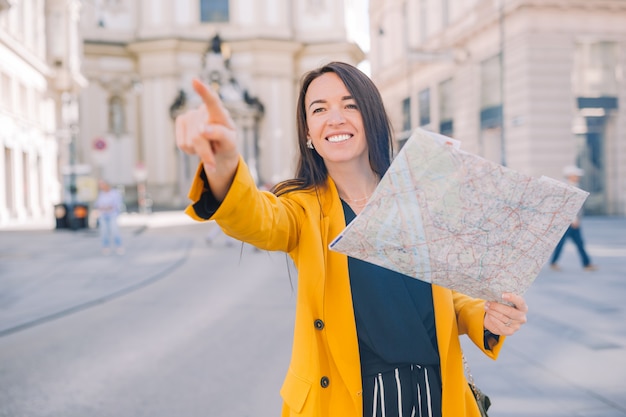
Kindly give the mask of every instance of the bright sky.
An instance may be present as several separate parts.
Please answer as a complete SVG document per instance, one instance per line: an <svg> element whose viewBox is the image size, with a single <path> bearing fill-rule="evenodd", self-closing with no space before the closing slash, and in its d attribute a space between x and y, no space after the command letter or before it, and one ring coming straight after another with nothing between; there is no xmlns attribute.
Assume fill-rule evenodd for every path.
<svg viewBox="0 0 626 417"><path fill-rule="evenodd" d="M365 52L369 52L369 17L368 13L369 7L369 0L347 0L348 8L353 10L354 13L348 13L347 18L347 26L349 32Z"/></svg>
<svg viewBox="0 0 626 417"><path fill-rule="evenodd" d="M348 8L347 20L346 24L351 38L357 42L366 54L368 53L370 48L369 33L369 0L346 0ZM370 75L370 65L367 59L358 66L366 74Z"/></svg>

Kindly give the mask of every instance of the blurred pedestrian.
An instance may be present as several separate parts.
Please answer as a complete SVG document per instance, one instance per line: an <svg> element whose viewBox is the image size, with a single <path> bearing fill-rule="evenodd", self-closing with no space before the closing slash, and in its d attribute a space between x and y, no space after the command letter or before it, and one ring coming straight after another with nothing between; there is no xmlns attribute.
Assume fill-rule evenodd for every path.
<svg viewBox="0 0 626 417"><path fill-rule="evenodd" d="M281 182L270 191L259 190L237 146L237 129L217 94L197 79L192 85L203 101L203 105L176 118L176 139L180 150L200 156L201 164L189 195L194 202L186 211L196 220L213 220L229 235L265 250L288 252L298 269L298 288L292 357L281 391L283 399L283 416L385 416L478 417L480 413L464 374L460 335L467 335L478 348L491 358L496 359L505 338L517 332L526 321L527 306L522 296L506 292L499 301L477 299L329 250L329 244L364 207L391 163L393 143L390 124L379 92L371 80L357 68L341 62L334 62L307 73L302 81L297 108L299 162L295 178Z"/></svg>
<svg viewBox="0 0 626 417"><path fill-rule="evenodd" d="M591 260L586 251L581 230L581 224L583 209L581 208L573 222L570 225L554 250L551 260L551 268L556 271L560 271L561 269L557 263L562 251L564 244L570 238L576 246L584 270L589 271L594 271L598 269L596 265L592 264ZM580 179L584 174L584 170L576 166L571 165L564 168L563 174L567 182L572 186L579 187Z"/></svg>
<svg viewBox="0 0 626 417"><path fill-rule="evenodd" d="M98 216L98 226L100 230L101 237L102 253L106 255L111 254L112 244L117 254L123 254L124 250L122 245L122 241L118 224L118 218L123 206L123 199L121 193L116 189L111 187L109 183L104 180L99 180L99 193L93 207L97 210Z"/></svg>

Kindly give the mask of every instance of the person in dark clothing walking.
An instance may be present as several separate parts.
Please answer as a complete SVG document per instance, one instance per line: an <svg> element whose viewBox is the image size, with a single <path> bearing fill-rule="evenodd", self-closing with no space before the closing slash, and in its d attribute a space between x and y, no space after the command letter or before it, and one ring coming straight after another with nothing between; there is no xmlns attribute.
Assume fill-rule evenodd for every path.
<svg viewBox="0 0 626 417"><path fill-rule="evenodd" d="M596 265L592 264L591 260L585 249L585 247L581 231L581 227L582 209L581 209L574 220L570 225L554 250L551 260L551 269L558 271L562 270L557 263L566 240L571 239L575 244L582 263L583 269L589 271L594 271L598 269ZM569 166L565 168L563 173L567 181L570 185L578 187L580 179L584 174L584 170L575 166Z"/></svg>

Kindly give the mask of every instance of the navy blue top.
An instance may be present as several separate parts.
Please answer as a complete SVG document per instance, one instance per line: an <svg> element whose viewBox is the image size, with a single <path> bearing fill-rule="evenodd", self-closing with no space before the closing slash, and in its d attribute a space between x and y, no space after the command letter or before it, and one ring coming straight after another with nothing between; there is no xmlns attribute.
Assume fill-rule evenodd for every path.
<svg viewBox="0 0 626 417"><path fill-rule="evenodd" d="M349 273L363 375L373 375L407 364L432 365L439 366L439 361L431 284L352 257L348 257ZM356 217L352 209L342 200L346 225Z"/></svg>

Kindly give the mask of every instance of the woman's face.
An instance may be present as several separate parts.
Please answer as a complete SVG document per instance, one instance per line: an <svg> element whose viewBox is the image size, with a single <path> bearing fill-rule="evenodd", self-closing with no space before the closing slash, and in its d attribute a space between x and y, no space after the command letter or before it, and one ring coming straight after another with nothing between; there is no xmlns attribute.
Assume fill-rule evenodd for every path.
<svg viewBox="0 0 626 417"><path fill-rule="evenodd" d="M336 74L331 72L322 75L311 82L305 96L305 102L308 132L307 139L311 140L315 150L324 160L327 166L337 163L361 161L369 164L368 155L368 149L361 112L358 108L355 100L350 94L342 81Z"/></svg>

